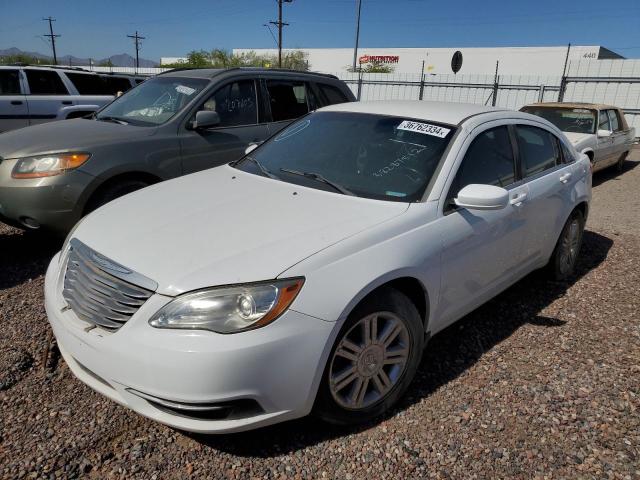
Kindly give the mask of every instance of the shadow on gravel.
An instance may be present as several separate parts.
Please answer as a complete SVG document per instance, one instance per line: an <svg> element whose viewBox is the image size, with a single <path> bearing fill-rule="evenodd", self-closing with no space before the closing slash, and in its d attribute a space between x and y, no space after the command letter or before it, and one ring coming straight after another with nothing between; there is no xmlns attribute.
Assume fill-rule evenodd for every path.
<svg viewBox="0 0 640 480"><path fill-rule="evenodd" d="M595 173L592 180L592 186L596 187L603 183L611 180L614 181L619 181L621 176L637 167L640 163L640 161L628 159L623 165L622 169L620 170L615 166L606 169Z"/></svg>
<svg viewBox="0 0 640 480"><path fill-rule="evenodd" d="M611 239L590 231L585 231L582 250L575 276L567 282L549 281L543 272L534 272L489 302L435 336L428 345L419 369L411 386L398 406L386 416L374 422L356 427L337 427L309 417L244 433L216 436L186 434L205 446L239 456L270 457L290 453L336 437L345 436L369 429L385 419L404 412L408 408L462 374L479 360L482 355L507 338L525 324L531 324L541 328L562 328L565 322L558 319L539 315L542 310L566 292L570 286L604 261L613 243ZM406 448L399 439L398 448Z"/></svg>
<svg viewBox="0 0 640 480"><path fill-rule="evenodd" d="M0 289L7 289L44 274L51 259L62 246L63 239L41 233L23 232L13 229L6 228L0 230Z"/></svg>

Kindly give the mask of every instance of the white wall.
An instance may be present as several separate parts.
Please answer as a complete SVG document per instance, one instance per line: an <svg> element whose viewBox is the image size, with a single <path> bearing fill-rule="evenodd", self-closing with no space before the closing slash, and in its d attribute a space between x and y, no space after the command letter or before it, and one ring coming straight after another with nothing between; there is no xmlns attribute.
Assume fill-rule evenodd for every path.
<svg viewBox="0 0 640 480"><path fill-rule="evenodd" d="M394 65L394 73L419 73L424 59L426 73L441 74L451 73L451 58L456 50L462 51L463 63L459 74L494 74L497 60L499 63L499 73L505 75L562 75L567 49L566 45L556 47L516 47L494 48L362 48L358 50L358 57L365 55L399 55L399 62ZM311 71L332 72L346 71L353 61L353 49L346 48L336 49L299 49L307 53ZM572 46L569 58L572 63L598 57L600 50L600 46ZM257 53L277 55L277 49L254 49ZM234 53L248 52L253 49L234 49Z"/></svg>

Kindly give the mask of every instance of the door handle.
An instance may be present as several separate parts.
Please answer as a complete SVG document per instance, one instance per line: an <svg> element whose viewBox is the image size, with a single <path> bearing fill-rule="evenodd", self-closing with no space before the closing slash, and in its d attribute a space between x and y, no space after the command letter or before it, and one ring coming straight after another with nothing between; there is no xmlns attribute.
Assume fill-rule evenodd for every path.
<svg viewBox="0 0 640 480"><path fill-rule="evenodd" d="M13 105L22 105L24 101L14 100L10 102L12 106Z"/></svg>
<svg viewBox="0 0 640 480"><path fill-rule="evenodd" d="M509 201L510 205L512 205L518 207L522 205L523 201L527 198L527 193L521 193L517 194Z"/></svg>
<svg viewBox="0 0 640 480"><path fill-rule="evenodd" d="M559 179L561 183L566 184L569 180L571 178L572 174L568 172L560 176Z"/></svg>
<svg viewBox="0 0 640 480"><path fill-rule="evenodd" d="M72 102L70 101L62 101L61 103L64 105L72 105Z"/></svg>

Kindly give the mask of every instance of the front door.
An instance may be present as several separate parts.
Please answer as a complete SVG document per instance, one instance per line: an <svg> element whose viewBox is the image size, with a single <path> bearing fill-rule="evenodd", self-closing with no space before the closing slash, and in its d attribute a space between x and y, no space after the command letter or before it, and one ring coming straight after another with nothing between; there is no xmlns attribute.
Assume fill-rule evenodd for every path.
<svg viewBox="0 0 640 480"><path fill-rule="evenodd" d="M454 321L486 301L512 282L518 276L525 225L522 210L527 201L527 188L519 182L511 136L506 124L483 130L467 143L468 147L448 192L440 229L443 233L442 274L441 292L437 318L444 323L437 329ZM510 195L510 204L505 208L497 210L474 210L455 207L452 201L460 190L468 184L488 184L502 187L508 190Z"/></svg>
<svg viewBox="0 0 640 480"><path fill-rule="evenodd" d="M27 126L29 125L28 110L26 98L21 90L20 73L18 69L0 69L0 132L7 131Z"/></svg>
<svg viewBox="0 0 640 480"><path fill-rule="evenodd" d="M610 164L611 161L615 154L614 147L614 137L613 135L605 137L597 136L597 147L594 153L594 169L600 169L605 167ZM598 118L598 130L605 130L611 132L611 126L609 116L607 110L600 110Z"/></svg>
<svg viewBox="0 0 640 480"><path fill-rule="evenodd" d="M627 135L623 127L622 121L619 117L618 111L613 109L607 110L610 122L612 133L612 155L611 164L615 164L628 149L628 143Z"/></svg>
<svg viewBox="0 0 640 480"><path fill-rule="evenodd" d="M246 148L249 144L263 142L269 134L267 124L258 122L258 99L255 81L251 79L230 82L216 90L207 100L200 104L186 124L181 129L180 137L183 171L186 174L225 164L242 157ZM195 113L202 110L209 110L218 112L221 121L220 125L213 128L202 130L190 130L187 125L195 119Z"/></svg>

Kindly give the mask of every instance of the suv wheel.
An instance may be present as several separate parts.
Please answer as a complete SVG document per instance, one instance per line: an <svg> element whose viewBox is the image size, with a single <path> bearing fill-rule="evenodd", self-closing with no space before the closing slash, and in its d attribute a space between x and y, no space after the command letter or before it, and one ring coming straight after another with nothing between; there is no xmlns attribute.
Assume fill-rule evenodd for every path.
<svg viewBox="0 0 640 480"><path fill-rule="evenodd" d="M424 330L421 318L415 306L404 294L389 288L365 301L348 317L337 338L326 366L315 407L315 413L328 422L338 424L353 424L368 421L382 414L394 405L406 390L414 376L422 355L424 340Z"/></svg>

